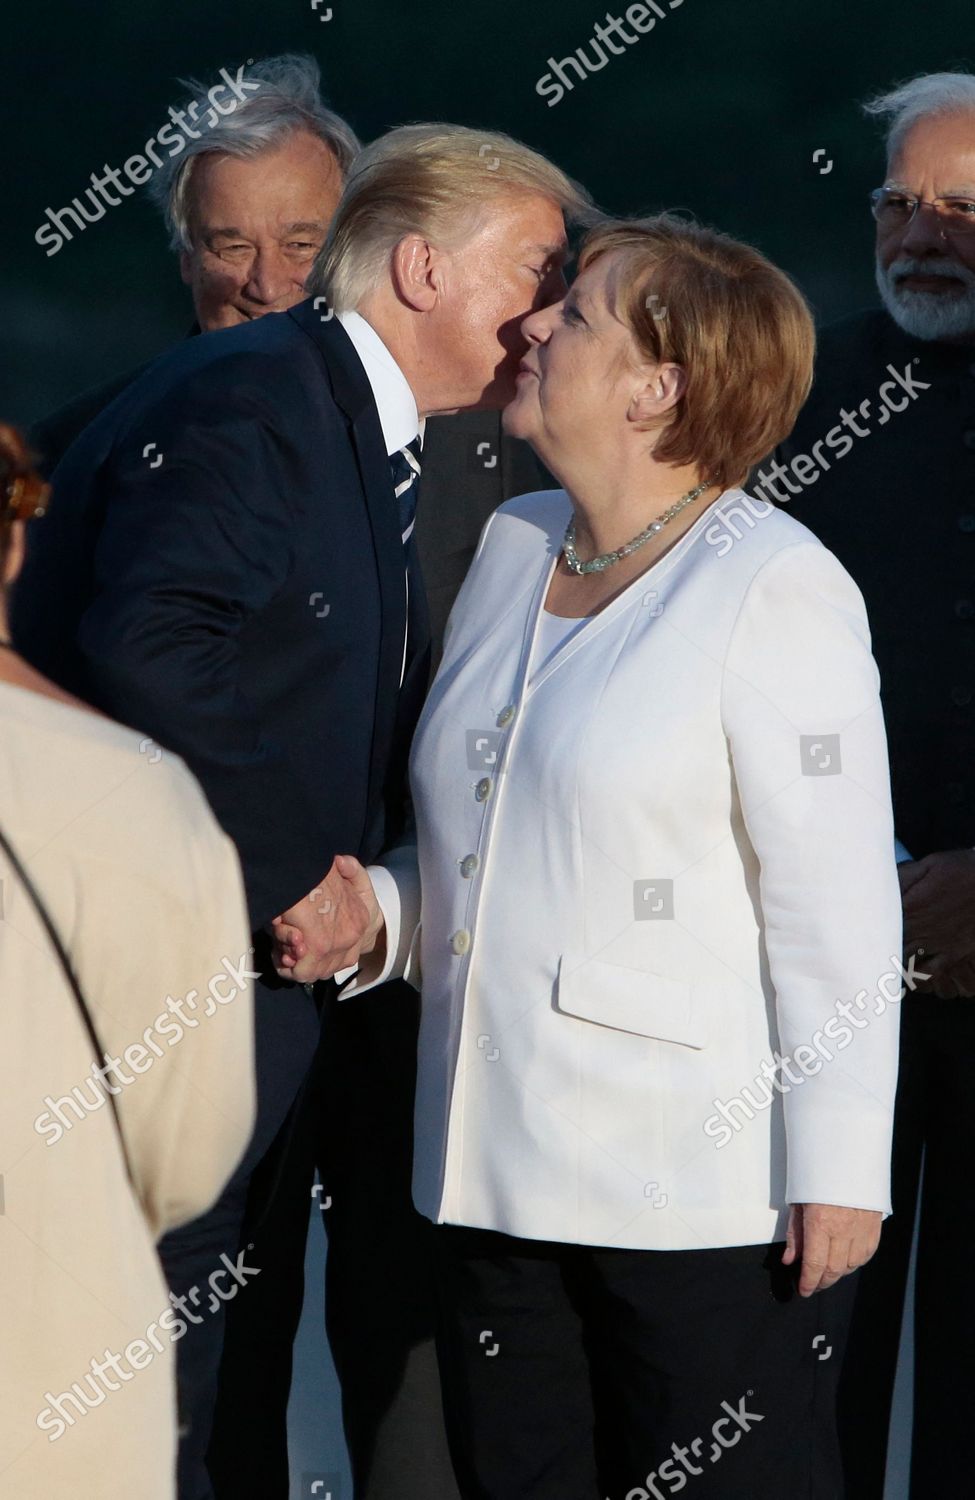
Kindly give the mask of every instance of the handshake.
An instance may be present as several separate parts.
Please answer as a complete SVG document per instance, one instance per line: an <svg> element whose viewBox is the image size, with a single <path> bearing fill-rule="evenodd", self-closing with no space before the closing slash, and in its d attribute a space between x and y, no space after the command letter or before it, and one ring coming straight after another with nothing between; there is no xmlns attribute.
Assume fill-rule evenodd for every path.
<svg viewBox="0 0 975 1500"><path fill-rule="evenodd" d="M273 919L270 929L274 942L273 959L278 976L302 983L309 983L330 978L343 969L355 967L365 955L374 954L381 961L385 952L385 924L369 874L354 856L338 855L324 881L299 903Z"/></svg>

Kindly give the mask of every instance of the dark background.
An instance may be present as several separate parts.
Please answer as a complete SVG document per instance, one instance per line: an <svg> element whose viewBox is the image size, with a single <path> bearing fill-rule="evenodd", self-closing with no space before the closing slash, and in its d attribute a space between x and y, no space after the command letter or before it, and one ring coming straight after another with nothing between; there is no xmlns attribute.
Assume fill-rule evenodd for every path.
<svg viewBox="0 0 975 1500"><path fill-rule="evenodd" d="M401 122L437 118L506 130L542 150L589 187L603 208L620 214L679 207L756 244L798 278L822 323L873 301L872 230L865 194L883 178L881 131L857 107L865 97L921 71L968 68L975 53L974 0L688 0L553 107L534 90L548 63L586 45L607 11L601 0L331 1L333 19L322 23L309 0L222 0L202 6L189 0L143 0L85 5L27 0L5 24L5 74L0 107L7 174L0 311L7 342L0 370L0 417L29 423L81 390L160 352L186 331L190 305L159 221L141 188L49 258L33 238L47 207L65 207L107 163L120 168L183 100L179 78L216 79L220 69L283 51L311 51L321 63L326 96L366 140Z"/></svg>

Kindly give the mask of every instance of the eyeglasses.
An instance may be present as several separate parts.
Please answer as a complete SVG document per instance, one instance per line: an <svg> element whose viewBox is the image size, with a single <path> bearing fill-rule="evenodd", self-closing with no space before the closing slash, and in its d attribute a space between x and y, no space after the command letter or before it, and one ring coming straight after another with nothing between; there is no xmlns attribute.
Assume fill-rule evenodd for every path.
<svg viewBox="0 0 975 1500"><path fill-rule="evenodd" d="M936 212L942 235L975 233L975 200L958 197L944 197L931 200L923 200L895 189L882 188L871 191L870 198L873 216L884 229L907 227L914 219L920 207L930 207Z"/></svg>

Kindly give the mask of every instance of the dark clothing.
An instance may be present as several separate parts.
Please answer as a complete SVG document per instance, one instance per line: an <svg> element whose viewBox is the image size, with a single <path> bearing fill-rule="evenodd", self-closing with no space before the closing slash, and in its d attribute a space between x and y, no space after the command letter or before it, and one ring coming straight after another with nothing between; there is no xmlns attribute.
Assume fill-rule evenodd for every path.
<svg viewBox="0 0 975 1500"><path fill-rule="evenodd" d="M896 832L913 857L975 845L975 350L923 342L903 334L884 310L848 317L821 333L814 390L779 458L787 464L806 454L819 474L802 462L788 476L801 493L788 506L840 558L864 593L880 675L889 742ZM912 1500L945 1492L966 1466L967 1415L975 1398L970 1352L975 1336L971 1306L955 1292L950 1253L958 1237L973 1109L970 1066L975 1055L975 1001L906 995L903 1002L900 1067L893 1149L893 1217L884 1227L878 1253L861 1274L840 1395L840 1427L848 1492L853 1500L882 1500L891 1403L923 1156L924 1182L920 1217L914 1329L915 1356ZM866 433L861 437L840 423L842 407Z"/></svg>
<svg viewBox="0 0 975 1500"><path fill-rule="evenodd" d="M384 441L369 383L341 324L323 323L307 302L287 313L187 341L155 363L90 425L56 469L51 511L36 531L14 602L13 630L26 656L55 681L183 755L240 852L254 931L307 894L328 871L335 853L352 850L374 859L400 829L403 786L389 783L389 764L411 732L401 699L418 711L428 671L429 638L420 579L411 591L410 667L399 692L406 616L403 552Z"/></svg>
<svg viewBox="0 0 975 1500"><path fill-rule="evenodd" d="M440 659L444 629L452 604L471 562L482 528L491 513L506 499L535 490L556 485L527 444L504 435L499 411L471 412L428 419L425 430L415 539L427 593L434 667ZM33 427L29 436L45 475L49 477L68 448L95 417L150 367L146 364L87 391Z"/></svg>
<svg viewBox="0 0 975 1500"><path fill-rule="evenodd" d="M374 860L402 828L405 756L429 676L429 639L422 582L412 548L407 670L400 688L407 617L404 551L383 434L367 377L341 324L322 321L308 302L284 314L190 340L152 365L87 428L54 472L55 502L35 537L12 611L17 644L39 669L103 710L178 753L198 776L221 823L239 847L254 934L323 880L339 851ZM268 1206L247 1189L249 1178L289 1120L320 1036L316 1005L303 987L280 982L269 967L266 939L255 936L255 967L265 971L256 988L258 1122L245 1162L212 1213L166 1239L162 1256L176 1294L197 1286L225 1249L262 1222L268 1241ZM182 1500L203 1500L212 1493L202 1463L222 1337L221 1319L207 1315L177 1345L185 1414L193 1424L180 1453ZM283 1277L276 1290L293 1322L296 1292ZM283 1149L264 1190L288 1172Z"/></svg>
<svg viewBox="0 0 975 1500"><path fill-rule="evenodd" d="M37 455L39 470L49 479L71 446L87 427L108 406L150 368L151 361L85 391L33 426L28 434L30 446Z"/></svg>
<svg viewBox="0 0 975 1500"><path fill-rule="evenodd" d="M861 1273L839 1393L840 1434L849 1500L883 1500L888 1432L923 1157L924 1165L914 1299L914 1402L910 1492L914 1500L956 1493L967 1464L966 1438L972 1403L971 1351L975 1346L975 1308L970 1297L961 1294L948 1256L971 1217L966 1189L971 1170L971 1142L975 1134L975 1091L972 1087L970 1061L975 1055L975 1003L970 999L938 999L917 995L903 998L901 1056L894 1133L891 1218L884 1224L879 1251Z"/></svg>
<svg viewBox="0 0 975 1500"><path fill-rule="evenodd" d="M853 1289L853 1277L808 1300L797 1296L794 1269L781 1267L781 1245L686 1251L635 1251L526 1241L491 1232L447 1226L434 1230L441 1267L441 1356L449 1432L464 1500L647 1500L687 1491L706 1500L840 1499L842 1492L835 1427L835 1389Z"/></svg>

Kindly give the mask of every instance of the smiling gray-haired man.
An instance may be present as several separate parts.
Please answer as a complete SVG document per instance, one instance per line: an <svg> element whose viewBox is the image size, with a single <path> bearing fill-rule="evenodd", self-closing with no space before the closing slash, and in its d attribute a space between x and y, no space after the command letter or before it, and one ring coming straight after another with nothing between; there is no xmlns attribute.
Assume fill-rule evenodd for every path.
<svg viewBox="0 0 975 1500"><path fill-rule="evenodd" d="M844 563L865 594L883 690L901 865L906 955L920 955L902 1002L901 1074L894 1134L893 1215L874 1261L862 1270L841 1392L841 1422L848 1493L857 1500L882 1500L888 1427L922 1156L924 1164L914 1321L915 1359L912 1500L950 1493L968 1465L967 1434L975 1394L973 1302L957 1275L959 1199L969 1174L975 1114L971 1069L975 1048L975 557L975 79L967 73L939 73L914 78L865 105L867 114L888 123L886 173L872 195L877 283L882 305L834 324L821 332L814 390L776 466L764 465L768 492L796 513Z"/></svg>
<svg viewBox="0 0 975 1500"><path fill-rule="evenodd" d="M353 130L322 99L319 66L312 57L288 54L261 60L246 70L234 108L217 118L209 100L216 86L190 80L191 94L176 113L183 119L196 118L200 128L182 136L182 149L161 159L146 188L163 217L173 251L178 255L182 278L191 290L195 319L190 333L210 332L293 306L304 297L304 281L326 234L349 168L361 146ZM128 370L77 397L33 427L31 438L48 474L84 427L147 367Z"/></svg>

